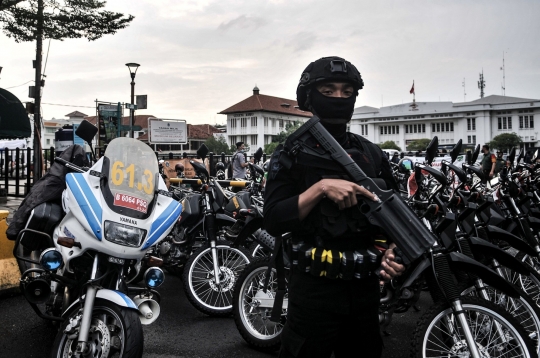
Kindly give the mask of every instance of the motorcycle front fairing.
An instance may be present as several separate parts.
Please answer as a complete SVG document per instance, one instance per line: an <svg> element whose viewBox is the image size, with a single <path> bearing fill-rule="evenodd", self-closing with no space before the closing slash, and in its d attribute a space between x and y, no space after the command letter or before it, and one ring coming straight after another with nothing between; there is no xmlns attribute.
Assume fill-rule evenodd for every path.
<svg viewBox="0 0 540 358"><path fill-rule="evenodd" d="M158 171L158 164L154 153L145 143L129 138L117 138L110 143L104 156L87 173L69 173L66 178L67 214L55 231L53 237L56 246L63 254L66 264L65 269L71 272L70 261L84 254L88 249L122 259L141 260L148 248L163 239L170 231L180 216L182 207L180 203L165 195L158 194L158 191L167 192L166 186ZM82 246L67 248L57 244L58 237L70 237Z"/></svg>

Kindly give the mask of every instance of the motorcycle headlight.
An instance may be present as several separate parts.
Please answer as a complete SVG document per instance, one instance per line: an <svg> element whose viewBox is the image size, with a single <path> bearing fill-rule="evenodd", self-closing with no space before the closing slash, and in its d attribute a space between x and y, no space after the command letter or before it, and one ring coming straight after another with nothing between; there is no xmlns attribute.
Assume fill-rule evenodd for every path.
<svg viewBox="0 0 540 358"><path fill-rule="evenodd" d="M148 288L156 288L162 285L164 281L165 276L163 271L159 268L155 267L151 267L145 272L144 279L145 283Z"/></svg>
<svg viewBox="0 0 540 358"><path fill-rule="evenodd" d="M58 269L62 265L63 261L62 254L54 248L50 248L43 251L40 257L39 261L41 265L45 270L50 271L54 271Z"/></svg>
<svg viewBox="0 0 540 358"><path fill-rule="evenodd" d="M120 245L134 247L139 247L143 241L146 235L146 230L131 226L110 221L105 221L104 226L104 234L106 240Z"/></svg>

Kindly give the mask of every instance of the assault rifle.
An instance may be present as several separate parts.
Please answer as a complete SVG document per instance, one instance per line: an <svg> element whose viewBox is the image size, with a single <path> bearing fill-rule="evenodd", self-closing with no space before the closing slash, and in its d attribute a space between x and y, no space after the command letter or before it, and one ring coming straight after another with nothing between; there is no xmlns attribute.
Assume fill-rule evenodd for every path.
<svg viewBox="0 0 540 358"><path fill-rule="evenodd" d="M333 162L338 164L352 181L364 187L378 196L379 201L373 201L366 198L360 206L360 210L368 219L371 224L381 227L385 233L396 245L401 251L403 263L408 264L418 258L435 243L436 238L405 203L402 199L391 190L381 190L372 179L368 177L339 144L322 125L319 118L314 116L291 135L287 139L284 150L280 154L280 163L289 167L297 157L309 159L309 163L322 162ZM308 141L312 144L314 140L320 145L315 148L311 145L307 145Z"/></svg>

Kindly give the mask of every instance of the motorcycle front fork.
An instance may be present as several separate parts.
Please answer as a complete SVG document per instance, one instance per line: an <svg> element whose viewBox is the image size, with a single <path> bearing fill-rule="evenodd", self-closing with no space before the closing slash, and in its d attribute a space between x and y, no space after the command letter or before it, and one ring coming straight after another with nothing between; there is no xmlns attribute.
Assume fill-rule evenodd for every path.
<svg viewBox="0 0 540 358"><path fill-rule="evenodd" d="M84 305L82 314L82 318L79 330L77 350L78 354L85 353L90 348L88 344L88 336L90 328L92 316L93 309L97 292L97 287L91 284L88 286L84 300ZM97 274L99 259L97 253L94 258L91 276L90 280L94 280L96 278Z"/></svg>

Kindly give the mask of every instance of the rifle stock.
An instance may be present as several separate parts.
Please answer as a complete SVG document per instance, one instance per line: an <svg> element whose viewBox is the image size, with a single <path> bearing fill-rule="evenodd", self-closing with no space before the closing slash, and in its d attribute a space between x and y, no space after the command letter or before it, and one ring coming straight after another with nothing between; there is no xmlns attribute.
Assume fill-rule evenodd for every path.
<svg viewBox="0 0 540 358"><path fill-rule="evenodd" d="M406 265L415 260L428 250L436 241L434 236L407 205L403 201L400 196L396 195L393 191L380 189L372 179L368 177L339 144L322 125L319 118L314 116L288 138L285 145L287 155L295 157L299 152L309 155L333 160L339 164L352 181L363 186L378 196L378 201L365 200L360 209L366 216L371 224L381 227L385 233L403 253L403 261ZM327 153L317 151L304 144L311 135Z"/></svg>

